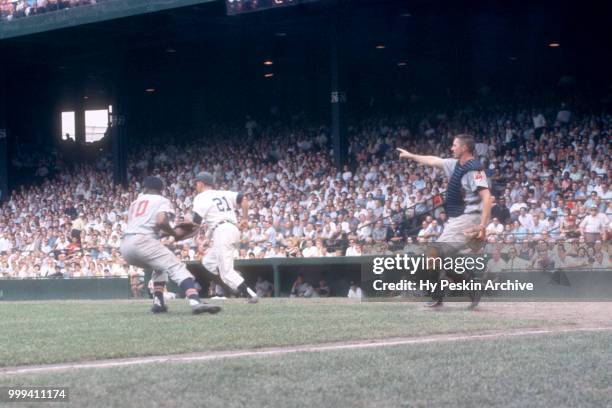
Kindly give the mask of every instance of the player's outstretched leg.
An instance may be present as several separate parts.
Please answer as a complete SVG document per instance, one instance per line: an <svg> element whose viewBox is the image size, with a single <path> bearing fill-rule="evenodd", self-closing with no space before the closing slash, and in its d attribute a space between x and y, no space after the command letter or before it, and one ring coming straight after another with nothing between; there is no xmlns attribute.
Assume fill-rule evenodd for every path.
<svg viewBox="0 0 612 408"><path fill-rule="evenodd" d="M429 275L430 282L437 282L436 289L430 291L431 300L424 303L424 306L434 308L441 307L443 304L444 294L442 290L440 290L440 282L443 278L442 271L436 268L435 264L430 265L426 264L426 269ZM441 252L439 248L434 246L431 246L426 249L426 256L429 258L434 258L439 257Z"/></svg>
<svg viewBox="0 0 612 408"><path fill-rule="evenodd" d="M164 313L168 311L168 307L165 303L164 294L168 277L166 273L158 271L152 271L151 280L153 283L153 304L151 308L152 313Z"/></svg>
<svg viewBox="0 0 612 408"><path fill-rule="evenodd" d="M183 291L192 309L193 314L209 313L212 314L218 313L221 309L219 306L208 304L201 300L198 291L195 286L195 280L192 274L187 269L184 263L180 262L177 258L177 262L168 269L168 274L172 280L176 282Z"/></svg>
<svg viewBox="0 0 612 408"><path fill-rule="evenodd" d="M220 276L224 282L238 293L243 295L247 298L249 303L257 303L259 299L255 291L248 287L244 279L234 268L234 264L233 255L230 248L219 261L219 270Z"/></svg>
<svg viewBox="0 0 612 408"><path fill-rule="evenodd" d="M153 289L153 305L151 311L156 314L159 313L164 313L168 311L168 308L164 300L164 294L166 283L164 282L154 282Z"/></svg>
<svg viewBox="0 0 612 408"><path fill-rule="evenodd" d="M250 288L246 285L245 281L244 281L238 286L237 291L242 294L248 299L248 303L257 303L259 299L256 293Z"/></svg>
<svg viewBox="0 0 612 408"><path fill-rule="evenodd" d="M214 314L220 311L221 309L219 306L208 304L202 301L199 296L197 289L195 287L195 281L193 277L189 277L180 282L179 287L183 290L188 301L191 306L193 314L197 314L206 313Z"/></svg>
<svg viewBox="0 0 612 408"><path fill-rule="evenodd" d="M223 282L235 292L246 297L249 303L258 303L258 298L257 293L247 286L243 278L234 268L233 251L233 247L231 243L222 247L218 242L206 255L202 260L202 265L210 272L220 277Z"/></svg>

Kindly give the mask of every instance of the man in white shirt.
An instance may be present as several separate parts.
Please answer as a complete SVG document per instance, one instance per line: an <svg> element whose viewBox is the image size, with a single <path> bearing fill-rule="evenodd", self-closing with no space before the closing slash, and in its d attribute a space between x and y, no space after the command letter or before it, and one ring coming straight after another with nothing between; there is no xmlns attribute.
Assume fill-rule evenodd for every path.
<svg viewBox="0 0 612 408"><path fill-rule="evenodd" d="M255 289L258 296L261 297L268 297L272 296L273 286L269 281L265 280L260 276L258 276L257 281L255 285Z"/></svg>
<svg viewBox="0 0 612 408"><path fill-rule="evenodd" d="M501 257L501 253L500 249L494 249L492 258L487 262L486 273L497 273L502 272L510 268L509 267L508 263Z"/></svg>
<svg viewBox="0 0 612 408"><path fill-rule="evenodd" d="M608 253L600 252L595 253L595 258L593 263L592 266L593 269L600 269L604 270L609 271L612 266L612 262L610 260Z"/></svg>
<svg viewBox="0 0 612 408"><path fill-rule="evenodd" d="M500 223L498 218L493 218L493 222L488 225L486 231L487 236L494 235L501 235L503 232L504 228L502 224Z"/></svg>
<svg viewBox="0 0 612 408"><path fill-rule="evenodd" d="M509 209L510 213L513 214L518 213L522 208L527 209L528 207L528 205L523 201L525 200L521 199L513 203Z"/></svg>
<svg viewBox="0 0 612 408"><path fill-rule="evenodd" d="M0 233L0 253L5 252L9 252L12 248L12 246L9 239L5 235L3 232L1 235Z"/></svg>
<svg viewBox="0 0 612 408"><path fill-rule="evenodd" d="M522 207L520 211L520 214L518 218L520 224L524 227L530 232L534 229L535 225L533 217L530 213L527 212L526 208Z"/></svg>
<svg viewBox="0 0 612 408"><path fill-rule="evenodd" d="M555 263L555 267L561 269L575 268L584 266L580 260L568 255L563 245L558 245L556 252L553 256L553 259Z"/></svg>
<svg viewBox="0 0 612 408"><path fill-rule="evenodd" d="M582 234L585 238L585 242L594 242L598 240L602 240L602 238L605 232L606 226L608 224L608 220L606 215L600 213L596 205L593 205L590 209L590 213L584 218L580 224L580 229Z"/></svg>
<svg viewBox="0 0 612 408"><path fill-rule="evenodd" d="M347 297L350 299L357 299L361 300L363 296L361 288L354 282L351 282L351 285L348 292Z"/></svg>
<svg viewBox="0 0 612 408"><path fill-rule="evenodd" d="M350 246L347 248L346 252L346 256L361 256L362 254L361 247L354 241L356 240L351 239L349 243Z"/></svg>
<svg viewBox="0 0 612 408"><path fill-rule="evenodd" d="M314 257L318 257L321 256L317 247L312 244L314 243L310 240L306 240L306 247L303 249L302 254L304 258Z"/></svg>

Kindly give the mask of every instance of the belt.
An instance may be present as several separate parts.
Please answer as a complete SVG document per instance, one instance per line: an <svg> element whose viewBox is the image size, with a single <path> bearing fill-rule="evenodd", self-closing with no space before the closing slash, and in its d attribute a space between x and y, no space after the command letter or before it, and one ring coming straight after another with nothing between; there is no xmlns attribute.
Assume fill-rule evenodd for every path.
<svg viewBox="0 0 612 408"><path fill-rule="evenodd" d="M462 214L457 216L451 217L449 217L449 219L451 218L455 218L459 217L463 215L477 215L477 214L479 215L483 213L480 211L472 211L474 212L464 213Z"/></svg>
<svg viewBox="0 0 612 408"><path fill-rule="evenodd" d="M127 237L130 236L134 236L138 235L143 236L156 238L156 234L152 233L125 233L122 235L122 239Z"/></svg>
<svg viewBox="0 0 612 408"><path fill-rule="evenodd" d="M225 220L218 223L211 229L210 233L212 236L212 234L216 229L218 227L223 224L230 224L234 225L235 224L229 221Z"/></svg>

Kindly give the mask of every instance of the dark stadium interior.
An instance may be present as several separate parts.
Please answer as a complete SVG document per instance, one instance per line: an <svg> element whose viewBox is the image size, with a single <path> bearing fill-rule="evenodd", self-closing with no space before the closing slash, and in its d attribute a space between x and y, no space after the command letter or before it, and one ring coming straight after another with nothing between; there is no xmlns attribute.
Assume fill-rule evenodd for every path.
<svg viewBox="0 0 612 408"><path fill-rule="evenodd" d="M84 103L86 107L107 106L120 94L129 106L132 139L152 129L173 129L177 126L192 126L201 121L234 121L249 114L262 118L273 104L280 107L284 116L304 110L308 117L326 120L329 114L329 19L337 2L323 1L289 8L228 17L221 1L0 41L0 51L7 84L6 100L10 101L9 133L25 140L47 143L58 137L58 112ZM474 96L484 86L491 88L497 97L524 98L538 89L553 89L563 76L571 76L581 89L598 99L610 92L609 74L612 70L609 48L610 28L610 7L602 2L583 3L551 1L521 2L363 1L340 2L342 34L341 51L349 113L360 117L373 108L390 112L421 107L410 100L413 94L431 106L460 104L463 99ZM269 58L275 62L270 68L261 63ZM547 47L550 42L561 42L560 48ZM144 93L146 88L155 88L155 94ZM273 79L263 76L273 71Z"/></svg>

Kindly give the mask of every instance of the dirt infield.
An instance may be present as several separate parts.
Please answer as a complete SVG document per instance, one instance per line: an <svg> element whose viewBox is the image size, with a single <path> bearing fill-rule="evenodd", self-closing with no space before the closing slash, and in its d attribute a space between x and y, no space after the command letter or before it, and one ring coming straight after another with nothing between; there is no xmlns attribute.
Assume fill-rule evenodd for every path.
<svg viewBox="0 0 612 408"><path fill-rule="evenodd" d="M532 319L545 320L549 321L553 324L560 324L570 326L584 327L589 326L612 326L612 302L517 302L509 303L493 302L487 303L483 302L474 312L494 316L523 318L528 317Z"/></svg>

